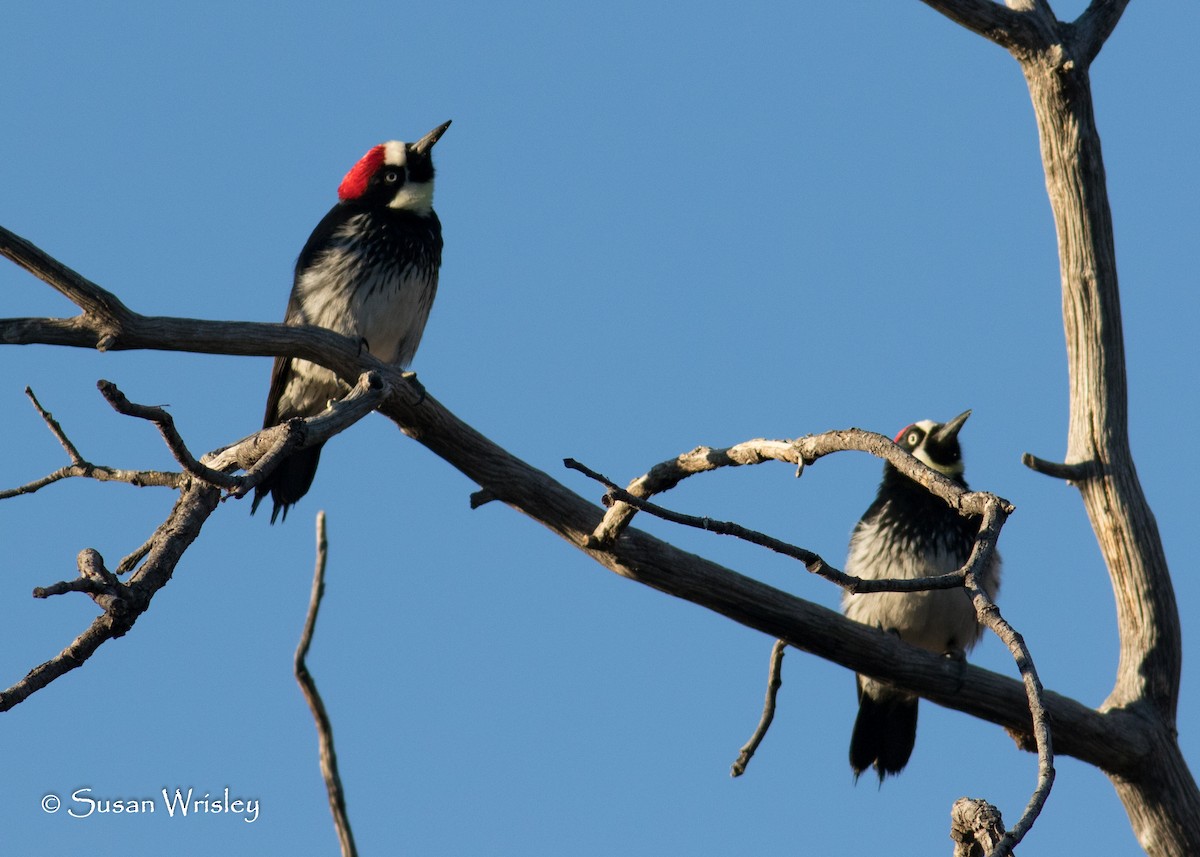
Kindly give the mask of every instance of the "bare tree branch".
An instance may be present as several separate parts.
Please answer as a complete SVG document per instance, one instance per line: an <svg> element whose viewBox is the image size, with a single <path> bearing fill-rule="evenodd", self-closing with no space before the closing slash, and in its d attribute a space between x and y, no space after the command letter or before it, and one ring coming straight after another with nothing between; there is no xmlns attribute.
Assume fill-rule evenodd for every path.
<svg viewBox="0 0 1200 857"><path fill-rule="evenodd" d="M238 487L242 480L204 466L192 456L185 443L175 428L173 419L170 414L160 407L140 405L130 402L113 382L101 379L96 385L102 395L118 413L151 421L157 426L169 450L187 473L217 487L232 491Z"/></svg>
<svg viewBox="0 0 1200 857"><path fill-rule="evenodd" d="M575 460L568 458L563 461L568 468L582 473L608 487L606 501L627 504L635 509L670 522L722 535L728 535L771 550L803 563L807 570L853 593L888 592L914 592L935 589L959 588L963 586L966 573L965 569L938 576L915 578L889 578L867 579L847 574L830 565L816 553L735 523L678 513L635 496L619 487L609 479Z"/></svg>
<svg viewBox="0 0 1200 857"><path fill-rule="evenodd" d="M1094 0L1074 23L1075 37L1075 55L1085 68L1091 64L1117 25L1130 0Z"/></svg>
<svg viewBox="0 0 1200 857"><path fill-rule="evenodd" d="M731 777L739 777L744 773L750 761L765 737L774 718L777 694L782 684L782 663L787 643L782 640L776 640L772 648L767 688L762 712L759 723L751 737L741 749L738 757L731 767Z"/></svg>
<svg viewBox="0 0 1200 857"><path fill-rule="evenodd" d="M79 553L78 578L34 589L35 598L75 592L87 593L103 611L81 635L57 656L33 669L25 678L0 693L0 711L8 710L69 671L82 665L105 641L123 636L149 607L153 596L170 580L182 556L221 500L221 487L191 474L175 474L181 494L170 514L145 544L121 561L117 572L123 573L142 563L126 583L105 568L102 556L90 548ZM280 450L294 447L297 431L304 442L319 442L346 428L372 411L388 390L377 374L367 372L344 399L332 404L320 415L262 431L204 457L202 470L242 467L254 473L259 457L279 460ZM108 390L109 396L132 414L157 419L166 416L163 411L129 403L114 386ZM172 427L167 443L186 452L186 446ZM248 487L253 487L252 476L244 478ZM59 426L56 435L66 437ZM74 449L68 440L63 446Z"/></svg>
<svg viewBox="0 0 1200 857"><path fill-rule="evenodd" d="M30 242L0 227L0 255L4 256L50 285L78 306L86 313L118 325L132 315L131 311L115 296L43 252ZM97 337L97 347L103 351L106 337L103 333Z"/></svg>
<svg viewBox="0 0 1200 857"><path fill-rule="evenodd" d="M342 398L328 403L324 411L312 417L290 420L282 425L262 430L236 443L206 454L198 464L201 469L222 472L236 468L244 470L246 475L235 480L231 495L239 498L250 491L284 458L294 450L325 442L375 410L391 390L378 373L371 371L362 374ZM285 437L279 439L281 431Z"/></svg>
<svg viewBox="0 0 1200 857"><path fill-rule="evenodd" d="M1109 573L1117 608L1120 654L1115 685L1101 710L1140 712L1148 735L1157 734L1152 756L1124 775L1106 769L1130 817L1136 837L1151 855L1200 854L1200 791L1182 755L1176 735L1182 647L1178 608L1161 538L1137 476L1128 439L1128 392L1113 227L1099 134L1096 126L1088 68L1125 9L1128 0L1094 0L1074 25L1063 25L1036 4L1026 16L1039 27L1035 39L1012 50L1025 76L1037 122L1047 189L1057 231L1070 394L1070 418L1065 468L1037 468L1069 479L1079 491ZM962 3L925 0L958 22L979 31L956 10Z"/></svg>
<svg viewBox="0 0 1200 857"><path fill-rule="evenodd" d="M82 665L104 642L124 635L147 608L155 593L169 581L182 554L197 537L204 522L219 503L219 490L186 476L182 482L181 493L166 521L156 531L145 561L128 583L119 584L120 589L96 591L95 581L82 585L104 611L88 628L58 655L35 668L21 680L0 693L0 711L6 711L68 672ZM47 594L51 591L71 591L77 587L63 583L44 589ZM80 576L87 578L92 572L80 561Z"/></svg>
<svg viewBox="0 0 1200 857"><path fill-rule="evenodd" d="M1000 811L985 801L978 799L961 798L953 805L951 813L951 839L955 842L954 857L1000 857L1004 830L1003 820ZM1009 854L1009 850L1005 849L1002 854Z"/></svg>
<svg viewBox="0 0 1200 857"><path fill-rule="evenodd" d="M107 481L123 482L137 486L153 486L178 488L182 474L172 472L123 470L94 464L84 459L52 414L44 409L30 388L26 387L25 392L42 418L69 456L71 464L38 479L12 489L0 490L0 500L33 493L49 485L67 478L79 477Z"/></svg>
<svg viewBox="0 0 1200 857"><path fill-rule="evenodd" d="M1037 457L1029 453L1023 453L1022 462L1025 466L1038 473L1072 483L1087 479L1099 474L1101 467L1094 461L1079 462L1070 464L1048 461Z"/></svg>
<svg viewBox="0 0 1200 857"><path fill-rule="evenodd" d="M997 857L1008 854L1032 827L1052 788L1054 778L1053 755L1049 723L1044 707L1043 690L1030 653L1021 635L1002 617L997 606L976 581L993 556L1003 523L1012 509L1011 504L989 494L981 520L980 529L965 565L956 572L925 578L864 580L829 567L819 555L733 523L682 515L632 495L602 475L569 458L565 465L607 485L606 501L625 503L655 516L674 523L740 538L803 562L808 570L851 591L912 591L964 587L971 598L979 622L993 631L1009 648L1025 683L1033 725L1033 737L1039 760L1037 785L1019 822L998 846ZM727 465L773 460L790 460L798 442L773 442L766 445L772 454L747 456L696 450L660 465L647 476L631 483L645 491L673 486L688 474ZM881 455L890 445L915 472L930 469L882 436L854 430L804 438L811 453L830 451L849 437L876 448ZM739 776L762 739L773 717L778 664L775 660L762 723L733 766L733 776ZM751 441L732 448L744 451L761 448L766 441ZM782 659L781 640L776 647L776 657Z"/></svg>
<svg viewBox="0 0 1200 857"><path fill-rule="evenodd" d="M608 548L593 547L590 538L602 519L601 510L548 476L500 447L450 413L432 396L417 396L404 372L381 364L379 374L390 391L378 408L405 432L468 476L492 497L532 517L615 573L707 608L820 657L911 690L936 703L997 723L1020 736L1033 734L1025 690L1019 682L974 666L952 667L941 657L844 618L839 614L766 585L630 528ZM154 339L183 332L206 353L258 354L269 353L301 354L353 381L361 357L348 339L314 328L153 318L135 315L132 330L120 339L123 348L132 337L149 348L174 349L180 342ZM1111 771L1136 771L1159 734L1145 731L1143 719L1121 709L1101 713L1052 692L1046 692L1046 707L1059 732L1056 749ZM836 432L801 439L801 461L813 461L838 449L878 450L882 458L901 460L895 446L880 436L865 432L839 440ZM944 478L908 473L925 484L949 491L952 507L982 515L987 496L963 491ZM156 560L153 547L136 574L141 575ZM88 334L65 344L94 347ZM0 343L13 327L0 319ZM61 332L52 325L44 329L56 342ZM0 710L11 706L10 697L0 694ZM263 338L254 342L240 337L262 332ZM41 327L16 325L24 333Z"/></svg>
<svg viewBox="0 0 1200 857"><path fill-rule="evenodd" d="M1026 51L1043 41L1047 24L1055 20L1046 0L1016 0L1010 4L1011 8L991 0L922 0L929 6L955 22L995 43L1013 53Z"/></svg>
<svg viewBox="0 0 1200 857"><path fill-rule="evenodd" d="M26 240L0 226L0 256L7 257L76 303L84 313L71 319L34 318L0 319L0 345L44 344L113 351L138 349L247 356L292 356L317 362L340 375L351 386L362 373L389 369L361 347L361 342L319 327L247 322L222 322L183 318L147 316L133 312L114 296L56 260ZM413 373L394 372L388 377L392 394L418 404L424 394Z"/></svg>
<svg viewBox="0 0 1200 857"><path fill-rule="evenodd" d="M1045 708L1045 693L1029 650L1023 638L1002 616L997 605L978 583L978 578L993 555L1006 512L993 505L985 515L969 559L964 567L966 591L972 600L979 622L995 633L1008 648L1016 663L1024 683L1033 724L1032 734L1038 758L1038 773L1036 786L1018 823L1000 841L990 855L1005 857L1024 838L1040 814L1051 791L1055 777L1050 720Z"/></svg>
<svg viewBox="0 0 1200 857"><path fill-rule="evenodd" d="M799 476L804 467L829 454L841 451L867 452L892 464L900 472L922 485L961 514L981 515L992 498L1002 503L1008 512L1012 512L1012 505L1001 498L967 490L914 458L883 435L853 428L790 440L753 439L727 448L699 447L654 466L644 475L632 481L627 490L632 497L644 499L673 488L688 477L724 467L754 465L773 460L795 465ZM629 523L636 511L635 504L620 499L611 506L592 537L589 547L602 548L611 544Z"/></svg>
<svg viewBox="0 0 1200 857"><path fill-rule="evenodd" d="M319 608L324 592L324 582L328 553L328 542L326 532L326 517L324 511L319 511L316 518L317 552L312 589L304 627L294 658L294 672L314 719L318 731L320 766L343 857L355 857L357 852L346 807L344 792L338 768L331 723L313 678L307 667L306 660L314 632Z"/></svg>

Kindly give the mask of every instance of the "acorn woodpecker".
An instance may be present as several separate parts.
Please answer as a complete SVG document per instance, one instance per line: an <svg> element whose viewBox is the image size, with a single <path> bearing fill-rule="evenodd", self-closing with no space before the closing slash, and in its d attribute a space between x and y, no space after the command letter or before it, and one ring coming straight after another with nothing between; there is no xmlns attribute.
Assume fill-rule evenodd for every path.
<svg viewBox="0 0 1200 857"><path fill-rule="evenodd" d="M440 221L432 208L434 169L430 151L451 123L447 121L414 143L392 141L372 147L345 176L338 189L339 200L317 225L298 257L284 324L313 324L361 340L363 348L385 363L406 367L417 349L435 297L443 245ZM263 424L266 428L296 417L314 416L348 389L331 371L298 358L275 358ZM272 524L310 489L322 448L318 444L291 455L256 488L252 514L269 492L273 498Z"/></svg>
<svg viewBox="0 0 1200 857"><path fill-rule="evenodd" d="M955 571L967 562L981 521L964 517L886 462L877 496L853 531L845 571L866 579L933 577ZM982 632L966 590L958 588L907 593L844 594L843 611L848 618L896 633L902 640L929 650L961 658L978 640ZM917 696L861 674L856 676L859 705L848 754L855 778L872 765L880 780L905 768L916 740L918 700ZM970 414L969 410L942 425L928 420L909 425L896 436L895 443L934 469L966 488L958 434ZM997 555L980 576L979 584L993 598L999 587L1000 561Z"/></svg>

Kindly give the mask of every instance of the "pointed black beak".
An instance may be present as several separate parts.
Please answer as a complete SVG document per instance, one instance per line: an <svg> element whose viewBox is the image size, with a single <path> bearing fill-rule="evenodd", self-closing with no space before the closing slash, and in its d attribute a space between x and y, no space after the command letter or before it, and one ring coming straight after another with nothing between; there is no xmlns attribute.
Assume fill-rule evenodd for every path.
<svg viewBox="0 0 1200 857"><path fill-rule="evenodd" d="M938 444L944 444L954 440L965 423L970 416L972 411L968 409L951 420L944 424L933 433L932 438Z"/></svg>
<svg viewBox="0 0 1200 857"><path fill-rule="evenodd" d="M413 152L419 155L426 155L438 141L451 124L449 120L433 129L418 141L412 145Z"/></svg>

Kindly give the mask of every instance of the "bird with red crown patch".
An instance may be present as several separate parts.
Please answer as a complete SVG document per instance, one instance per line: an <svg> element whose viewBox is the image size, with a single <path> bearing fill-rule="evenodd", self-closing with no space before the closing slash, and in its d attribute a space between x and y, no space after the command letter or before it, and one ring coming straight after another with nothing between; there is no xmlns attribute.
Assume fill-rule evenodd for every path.
<svg viewBox="0 0 1200 857"><path fill-rule="evenodd" d="M422 337L436 293L443 246L441 224L433 208L433 148L451 123L447 120L414 143L392 141L374 146L347 172L338 189L338 201L318 224L299 254L284 324L319 326L360 340L364 349L383 362L406 368L413 357ZM298 358L278 357L274 362L263 427L320 413L329 401L345 394L347 387L330 370ZM252 513L269 493L273 499L272 524L309 490L317 469L321 444L299 450L288 457L256 487Z"/></svg>

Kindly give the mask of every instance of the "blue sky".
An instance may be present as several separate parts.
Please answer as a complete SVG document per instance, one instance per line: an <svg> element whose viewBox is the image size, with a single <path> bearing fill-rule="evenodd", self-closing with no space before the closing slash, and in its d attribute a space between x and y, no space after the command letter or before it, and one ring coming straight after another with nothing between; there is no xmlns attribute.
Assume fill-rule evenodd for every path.
<svg viewBox="0 0 1200 857"><path fill-rule="evenodd" d="M0 221L148 314L275 321L283 316L294 258L348 169L369 146L455 121L437 148L437 206L447 238L440 293L414 367L432 394L487 436L591 498L601 492L559 463L570 455L623 482L691 447L860 426L891 435L909 422L975 410L963 434L968 480L1017 504L1001 543L1007 566L1000 607L1031 644L1046 686L1095 706L1111 689L1117 652L1110 587L1076 493L1019 465L1022 451L1053 459L1065 450L1066 386L1056 251L1028 93L1010 56L913 1L887 4L609 4L589 10L548 3L136 5L116 12L81 3L10 3L0 41ZM1035 782L1036 764L997 728L925 703L912 764L884 787L852 780L845 755L855 704L851 674L798 652L788 653L776 724L745 777L731 781L727 769L757 721L771 641L726 619L616 577L509 508L468 509L471 482L376 416L329 444L314 489L282 527L227 503L132 632L1 719L0 813L13 853L72 856L97 845L134 854L336 853L310 718L289 671L310 588L315 510L327 510L332 551L327 595L310 663L332 716L351 816L361 852L447 855L945 852L950 803L961 795L988 797L1014 822ZM1195 458L1181 453L1197 420L1195 244L1200 7L1179 1L1132 4L1092 71L1123 285L1133 451L1174 567L1187 649L1179 728L1188 756L1200 761L1194 608L1200 587L1187 568ZM115 415L94 391L97 378L113 379L135 402L167 403L193 451L216 448L257 428L268 383L268 359L0 348L4 488L54 471L65 458L21 393L29 384L92 461L136 469L172 466L153 428ZM33 601L31 588L73 576L77 551L94 546L113 564L151 533L172 504L167 491L77 482L1 503L0 682L7 686L71 641L96 613L85 597ZM664 499L682 511L741 521L842 561L850 528L874 495L880 464L849 453L822 461L797 482L789 468L767 465L698 477ZM1047 811L1020 853L1139 853L1122 809L1104 775L1065 757ZM153 799L165 788L259 800L260 817L110 816L73 819L38 808L44 794ZM639 519L639 526L797 595L834 607L839 593L794 564L731 542ZM13 266L0 266L4 316L73 314L65 300ZM971 660L1013 674L1003 646L987 639Z"/></svg>

